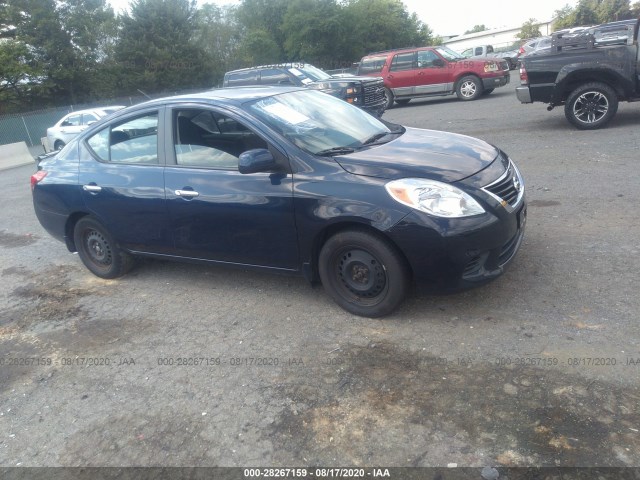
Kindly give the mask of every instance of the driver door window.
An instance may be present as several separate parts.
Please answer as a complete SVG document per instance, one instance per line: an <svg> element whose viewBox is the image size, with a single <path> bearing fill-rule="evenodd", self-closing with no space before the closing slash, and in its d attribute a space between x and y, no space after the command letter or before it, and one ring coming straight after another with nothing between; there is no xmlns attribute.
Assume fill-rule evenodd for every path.
<svg viewBox="0 0 640 480"><path fill-rule="evenodd" d="M260 148L268 148L266 142L261 138L235 119L211 110L199 109L186 109L182 110L175 110L173 114L174 126L174 145L177 165L182 166L237 170L240 154L248 150Z"/></svg>

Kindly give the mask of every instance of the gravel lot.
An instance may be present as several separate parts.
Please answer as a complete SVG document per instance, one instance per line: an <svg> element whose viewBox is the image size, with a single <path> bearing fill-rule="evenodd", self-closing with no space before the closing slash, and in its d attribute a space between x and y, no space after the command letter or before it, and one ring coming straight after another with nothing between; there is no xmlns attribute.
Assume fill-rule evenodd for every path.
<svg viewBox="0 0 640 480"><path fill-rule="evenodd" d="M40 227L32 208L29 182L32 166L0 171L0 466L346 466L510 466L640 466L640 329L638 325L640 253L640 182L638 178L640 104L623 104L609 128L593 132L578 132L566 122L561 107L548 113L543 105L519 105L513 92L518 80L514 72L511 84L476 102L459 102L454 96L418 101L388 111L384 118L410 126L446 130L479 137L503 148L519 165L527 183L529 207L526 242L508 272L493 283L468 292L446 296L414 295L396 314L381 320L360 319L341 310L318 288L299 279L205 266L146 260L128 276L112 282L96 278Z"/></svg>

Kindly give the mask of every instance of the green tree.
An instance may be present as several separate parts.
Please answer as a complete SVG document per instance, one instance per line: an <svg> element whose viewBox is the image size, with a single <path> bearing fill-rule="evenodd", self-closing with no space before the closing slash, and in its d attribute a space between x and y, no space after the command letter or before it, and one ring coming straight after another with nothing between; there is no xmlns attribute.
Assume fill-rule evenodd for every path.
<svg viewBox="0 0 640 480"><path fill-rule="evenodd" d="M341 48L340 40L346 32L342 29L345 25L341 18L341 9L334 0L292 0L283 19L281 30L286 33L284 48L288 59L296 61L300 60L313 62L326 67L332 62L341 57Z"/></svg>
<svg viewBox="0 0 640 480"><path fill-rule="evenodd" d="M597 11L599 6L599 0L580 0L573 13L573 26L585 26L594 25L599 23L598 15Z"/></svg>
<svg viewBox="0 0 640 480"><path fill-rule="evenodd" d="M631 7L631 18L636 18L640 17L640 1L636 1Z"/></svg>
<svg viewBox="0 0 640 480"><path fill-rule="evenodd" d="M241 36L237 20L235 7L231 6L220 7L209 2L197 10L195 20L196 27L193 33L192 41L203 53L205 57L203 67L210 71L213 81L212 85L218 84L226 71L232 69L241 64L236 58Z"/></svg>
<svg viewBox="0 0 640 480"><path fill-rule="evenodd" d="M631 11L629 0L602 0L598 6L596 12L599 23L605 23L613 21L623 20L633 18L633 15Z"/></svg>
<svg viewBox="0 0 640 480"><path fill-rule="evenodd" d="M359 59L365 54L370 52L394 48L431 45L440 43L441 39L435 36L430 28L419 19L415 13L409 13L403 3L399 0L349 0L342 4L342 18L346 23L347 35L343 38L341 51L350 52L345 58L352 59Z"/></svg>
<svg viewBox="0 0 640 480"><path fill-rule="evenodd" d="M539 23L535 18L531 18L522 24L520 33L516 36L522 40L533 38L541 36L541 33L539 29Z"/></svg>
<svg viewBox="0 0 640 480"><path fill-rule="evenodd" d="M277 51L276 58L269 61L278 61L284 58L284 45L287 32L283 31L282 27L285 15L289 7L290 0L242 0L236 11L236 17L240 32L242 37L247 37L251 39L263 38L268 44L267 51L272 50L274 43L277 47ZM245 50L248 48L245 44Z"/></svg>
<svg viewBox="0 0 640 480"><path fill-rule="evenodd" d="M193 33L197 28L195 17L195 1L183 0L135 0L131 5L131 13L125 13L121 18L122 24L119 41L115 49L115 58L118 63L119 77L119 86L122 93L149 92L161 92L191 88L209 87L213 82L213 73L206 68L207 64L204 52L192 40Z"/></svg>
<svg viewBox="0 0 640 480"><path fill-rule="evenodd" d="M553 26L554 30L559 30L575 26L574 23L575 21L574 8L566 4L563 8L556 10L553 15Z"/></svg>
<svg viewBox="0 0 640 480"><path fill-rule="evenodd" d="M22 42L9 38L0 41L0 102L1 108L0 113L7 113L20 107L31 105L37 95L40 85L39 79L42 73L38 68L28 46Z"/></svg>
<svg viewBox="0 0 640 480"><path fill-rule="evenodd" d="M488 30L488 28L483 24L479 25L476 25L471 29L464 32L464 34L468 34L482 32Z"/></svg>

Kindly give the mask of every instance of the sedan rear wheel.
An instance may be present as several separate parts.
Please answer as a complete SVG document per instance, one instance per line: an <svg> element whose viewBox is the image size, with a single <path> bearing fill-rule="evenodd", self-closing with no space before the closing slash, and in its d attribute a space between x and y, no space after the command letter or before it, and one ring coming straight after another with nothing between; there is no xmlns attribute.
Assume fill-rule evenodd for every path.
<svg viewBox="0 0 640 480"><path fill-rule="evenodd" d="M132 256L120 249L106 229L93 217L84 217L77 222L74 231L74 240L79 256L86 267L97 276L102 278L109 279L115 278L125 274L132 268L134 261Z"/></svg>
<svg viewBox="0 0 640 480"><path fill-rule="evenodd" d="M324 245L319 256L319 274L325 289L338 305L356 315L368 317L379 317L391 313L404 299L410 284L409 270L404 259L394 247L382 238L363 230L347 230L332 236Z"/></svg>
<svg viewBox="0 0 640 480"><path fill-rule="evenodd" d="M65 142L61 141L62 140L57 140L54 145L54 149L56 150L60 150L65 146Z"/></svg>

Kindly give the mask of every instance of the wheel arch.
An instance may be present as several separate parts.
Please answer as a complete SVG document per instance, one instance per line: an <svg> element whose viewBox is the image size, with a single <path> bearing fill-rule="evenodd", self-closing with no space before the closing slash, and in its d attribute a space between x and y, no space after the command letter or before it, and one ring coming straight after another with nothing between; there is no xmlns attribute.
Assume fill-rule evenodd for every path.
<svg viewBox="0 0 640 480"><path fill-rule="evenodd" d="M312 283L316 283L320 280L318 268L320 252L328 239L337 234L343 231L350 230L358 230L366 232L378 237L393 247L404 261L411 278L414 279L414 272L405 254L391 238L382 231L369 224L355 221L340 221L327 226L317 233L313 241L310 254L310 263L304 267L305 275Z"/></svg>
<svg viewBox="0 0 640 480"><path fill-rule="evenodd" d="M69 216L65 225L65 242L67 247L70 252L77 252L77 246L75 245L74 234L74 230L77 223L80 219L90 215L88 212L78 211L80 212L75 212Z"/></svg>
<svg viewBox="0 0 640 480"><path fill-rule="evenodd" d="M600 70L576 70L566 74L560 81L556 90L556 96L560 96L553 103L564 103L572 92L582 85L590 83L602 83L607 85L615 91L619 99L625 98L626 95L623 83L619 76L610 71Z"/></svg>

